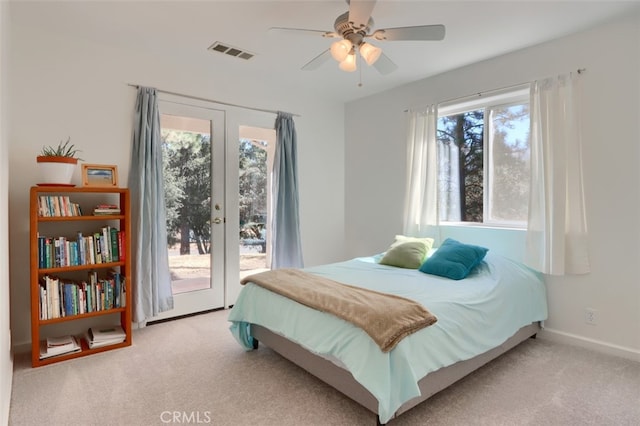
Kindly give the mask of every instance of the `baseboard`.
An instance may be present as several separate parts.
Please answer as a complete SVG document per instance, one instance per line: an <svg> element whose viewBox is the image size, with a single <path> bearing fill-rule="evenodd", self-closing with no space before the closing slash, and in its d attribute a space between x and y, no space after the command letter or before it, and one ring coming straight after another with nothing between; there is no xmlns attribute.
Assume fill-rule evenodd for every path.
<svg viewBox="0 0 640 426"><path fill-rule="evenodd" d="M19 354L30 353L31 351L31 346L30 342L24 342L22 343L15 343L12 348L14 354Z"/></svg>
<svg viewBox="0 0 640 426"><path fill-rule="evenodd" d="M0 375L3 378L0 381L0 424L9 424L9 414L13 381L13 353L10 347L10 332L8 332L6 338L7 340L6 345L2 345L2 349L7 351L7 353L2 353L0 357L2 359Z"/></svg>
<svg viewBox="0 0 640 426"><path fill-rule="evenodd" d="M582 347L593 350L598 352L616 356L635 361L640 363L640 350L638 350L601 341L548 328L545 327L539 335L541 338L552 341L569 344Z"/></svg>

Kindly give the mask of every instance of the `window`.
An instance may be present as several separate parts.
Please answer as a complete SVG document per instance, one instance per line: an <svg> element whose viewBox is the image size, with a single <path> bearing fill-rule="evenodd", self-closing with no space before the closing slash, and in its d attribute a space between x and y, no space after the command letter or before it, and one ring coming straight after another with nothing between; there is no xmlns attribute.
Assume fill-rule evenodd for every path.
<svg viewBox="0 0 640 426"><path fill-rule="evenodd" d="M439 106L437 129L439 212L441 222L466 222L505 226L525 227L528 209L530 152L529 135L529 86L513 90L493 93Z"/></svg>

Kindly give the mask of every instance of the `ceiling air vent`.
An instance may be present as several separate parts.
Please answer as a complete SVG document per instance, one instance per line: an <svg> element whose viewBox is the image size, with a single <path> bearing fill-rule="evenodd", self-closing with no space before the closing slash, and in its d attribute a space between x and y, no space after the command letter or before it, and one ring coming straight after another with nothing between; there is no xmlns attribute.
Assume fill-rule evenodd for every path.
<svg viewBox="0 0 640 426"><path fill-rule="evenodd" d="M231 56L247 60L251 59L256 54L230 46L230 45L218 42L216 42L208 48L208 50L217 52L225 54Z"/></svg>

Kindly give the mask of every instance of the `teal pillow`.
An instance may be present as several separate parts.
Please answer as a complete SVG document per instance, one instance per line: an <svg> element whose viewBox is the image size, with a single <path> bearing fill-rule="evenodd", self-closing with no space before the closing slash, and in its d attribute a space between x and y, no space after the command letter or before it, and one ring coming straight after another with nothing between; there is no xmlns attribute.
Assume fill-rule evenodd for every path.
<svg viewBox="0 0 640 426"><path fill-rule="evenodd" d="M418 269L422 272L440 276L456 280L464 279L483 259L489 249L483 247L461 243L453 239L447 238L434 254L429 257Z"/></svg>
<svg viewBox="0 0 640 426"><path fill-rule="evenodd" d="M428 250L426 245L422 242L416 241L412 241L392 246L385 254L379 263L381 264L403 268L412 269L416 269L421 266L426 256Z"/></svg>

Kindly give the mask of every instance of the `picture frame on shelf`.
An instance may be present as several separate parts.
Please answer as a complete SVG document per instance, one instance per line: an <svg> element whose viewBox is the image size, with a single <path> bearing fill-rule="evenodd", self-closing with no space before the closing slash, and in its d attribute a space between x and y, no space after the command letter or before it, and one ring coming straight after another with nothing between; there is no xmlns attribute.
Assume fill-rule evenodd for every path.
<svg viewBox="0 0 640 426"><path fill-rule="evenodd" d="M108 187L117 188L118 184L117 165L86 164L82 164L82 187Z"/></svg>

